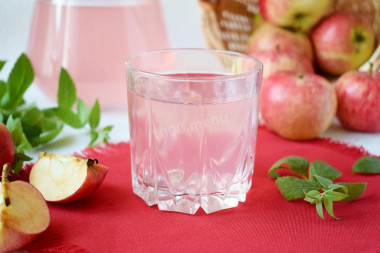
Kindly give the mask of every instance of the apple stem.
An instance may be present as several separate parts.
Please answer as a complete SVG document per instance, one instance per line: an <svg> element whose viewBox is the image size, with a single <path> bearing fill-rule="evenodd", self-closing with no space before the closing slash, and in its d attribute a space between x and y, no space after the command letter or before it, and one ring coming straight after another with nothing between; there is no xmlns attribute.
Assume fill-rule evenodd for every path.
<svg viewBox="0 0 380 253"><path fill-rule="evenodd" d="M92 167L94 164L98 164L99 163L97 159L88 159L87 164L88 167Z"/></svg>
<svg viewBox="0 0 380 253"><path fill-rule="evenodd" d="M372 76L373 68L373 64L374 66L373 62L369 62L369 68L368 72L370 76Z"/></svg>
<svg viewBox="0 0 380 253"><path fill-rule="evenodd" d="M300 73L296 76L300 79L303 79L304 75L303 73Z"/></svg>

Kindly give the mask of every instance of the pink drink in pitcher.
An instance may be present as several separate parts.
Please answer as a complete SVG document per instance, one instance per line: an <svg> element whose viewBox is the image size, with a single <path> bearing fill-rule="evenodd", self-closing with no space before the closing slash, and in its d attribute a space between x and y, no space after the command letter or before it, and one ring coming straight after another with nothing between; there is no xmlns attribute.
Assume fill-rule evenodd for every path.
<svg viewBox="0 0 380 253"><path fill-rule="evenodd" d="M127 88L125 84L126 78L124 63L129 56L147 50L168 48L169 46L159 0L37 0L35 3L29 41L27 49L27 54L31 59L35 72L35 82L51 99L56 100L58 81L61 66L67 69L76 85L78 97L84 100L91 106L98 97L101 107L106 108L119 108L127 106Z"/></svg>
<svg viewBox="0 0 380 253"><path fill-rule="evenodd" d="M166 71L162 74L153 74L147 65L144 74L134 70L129 71L128 90L128 102L131 142L131 159L133 187L135 193L145 200L148 205L157 204L160 210L183 212L193 214L201 207L207 213L237 206L240 201L245 201L247 192L250 188L253 171L258 117L258 103L261 81L260 63L254 62L239 71L248 71L245 75L231 75L216 73L185 73L173 74ZM192 60L180 56L180 49L175 57L167 56L174 65L178 64L182 68L189 68L193 59L202 59L194 63L201 67L203 61L208 59L194 49ZM138 67L145 59L131 59L126 66ZM244 56L231 54L231 63L236 60L236 69L240 63L236 58ZM185 71L168 65L168 69ZM165 51L160 59L166 59ZM148 58L149 53L141 56Z"/></svg>

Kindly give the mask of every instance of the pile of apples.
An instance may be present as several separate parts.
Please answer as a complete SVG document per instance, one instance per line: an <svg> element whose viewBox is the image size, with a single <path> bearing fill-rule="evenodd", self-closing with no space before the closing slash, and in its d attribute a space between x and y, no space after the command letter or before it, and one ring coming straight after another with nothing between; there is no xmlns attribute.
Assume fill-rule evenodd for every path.
<svg viewBox="0 0 380 253"><path fill-rule="evenodd" d="M259 0L262 21L251 36L248 47L248 53L262 61L264 65L260 112L266 126L281 136L293 140L305 140L315 138L328 128L336 115L343 127L356 131L375 132L380 131L380 72L370 70L366 72L361 72L357 69L370 58L374 51L376 42L374 32L370 24L362 17L356 13L341 12L329 13L330 0ZM331 80L337 80L334 85Z"/></svg>
<svg viewBox="0 0 380 253"><path fill-rule="evenodd" d="M41 153L37 162L33 166L25 167L18 175L10 171L11 165L14 161L15 153L14 143L11 134L3 123L0 122L0 165L2 169L0 189L0 252L6 252L16 250L21 248L33 241L37 236L47 229L50 223L50 215L48 206L46 202L65 203L81 200L94 192L100 185L108 172L108 168L98 163L97 159L89 159L72 156L57 155L50 153Z"/></svg>

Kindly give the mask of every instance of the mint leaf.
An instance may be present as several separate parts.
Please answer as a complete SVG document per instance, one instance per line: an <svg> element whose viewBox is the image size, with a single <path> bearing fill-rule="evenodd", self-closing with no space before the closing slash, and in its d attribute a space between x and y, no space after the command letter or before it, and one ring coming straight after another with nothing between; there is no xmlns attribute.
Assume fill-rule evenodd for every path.
<svg viewBox="0 0 380 253"><path fill-rule="evenodd" d="M82 124L83 125L84 125L88 122L90 111L89 107L82 101L84 100L78 99L77 100L77 113L80 120Z"/></svg>
<svg viewBox="0 0 380 253"><path fill-rule="evenodd" d="M314 175L314 177L319 184L325 189L328 189L331 184L333 184L333 182L329 179L316 175Z"/></svg>
<svg viewBox="0 0 380 253"><path fill-rule="evenodd" d="M96 129L99 124L100 120L100 114L101 112L99 103L97 99L96 100L91 110L89 118L89 124L91 128L92 129Z"/></svg>
<svg viewBox="0 0 380 253"><path fill-rule="evenodd" d="M353 166L353 172L356 173L379 174L380 172L380 159L375 157L369 156L365 156L356 161Z"/></svg>
<svg viewBox="0 0 380 253"><path fill-rule="evenodd" d="M364 192L366 188L367 184L368 183L347 183L341 182L337 184L344 186L347 190L347 197L341 200L346 202L354 200L360 197ZM341 192L343 191L339 190L337 190Z"/></svg>
<svg viewBox="0 0 380 253"><path fill-rule="evenodd" d="M306 158L295 156L289 156L284 158L283 158L274 163L268 172L268 174L271 178L275 178L279 177L279 176L276 170L279 168L286 169L290 170L294 172L298 175L304 178L306 178L307 173L309 164Z"/></svg>
<svg viewBox="0 0 380 253"><path fill-rule="evenodd" d="M1 71L6 62L7 61L0 61L0 71Z"/></svg>
<svg viewBox="0 0 380 253"><path fill-rule="evenodd" d="M316 190L318 191L321 187L318 183L313 181L305 180L295 177L290 176L287 176L283 177L278 177L275 182L281 193L285 198L287 201L302 198L306 197L305 196L304 192L308 192L312 190Z"/></svg>
<svg viewBox="0 0 380 253"><path fill-rule="evenodd" d="M74 83L66 69L62 68L61 69L61 70L59 78L59 83L57 99L59 108L67 109L71 109L75 103L77 99L76 93L76 89Z"/></svg>
<svg viewBox="0 0 380 253"><path fill-rule="evenodd" d="M344 199L349 196L348 195L344 193L337 192L331 191L327 191L323 193L325 198L330 200L333 201L339 201Z"/></svg>
<svg viewBox="0 0 380 253"><path fill-rule="evenodd" d="M0 80L0 101L1 103L2 99L6 93L7 89L6 83L4 81Z"/></svg>
<svg viewBox="0 0 380 253"><path fill-rule="evenodd" d="M329 215L335 219L339 220L339 218L335 217L333 210L333 201L329 199L326 199L326 197L323 201L323 203L327 212L329 213ZM321 218L323 218L322 216Z"/></svg>
<svg viewBox="0 0 380 253"><path fill-rule="evenodd" d="M348 193L348 189L343 185L337 184L331 184L328 186L328 190L337 191L338 191L342 192L346 194Z"/></svg>
<svg viewBox="0 0 380 253"><path fill-rule="evenodd" d="M59 107L54 109L54 111L57 117L61 119L63 122L72 127L78 129L83 127L84 125L79 116L69 109L68 108L60 107Z"/></svg>
<svg viewBox="0 0 380 253"><path fill-rule="evenodd" d="M34 78L34 74L32 66L29 60L25 54L21 54L11 71L6 86L7 91L2 98L1 105L5 108L9 110L15 108L23 103L23 96L28 87L31 85Z"/></svg>
<svg viewBox="0 0 380 253"><path fill-rule="evenodd" d="M113 126L107 126L102 129L98 131L97 131L94 129L91 130L91 141L89 145L92 146L96 143L97 140L99 140L105 143L107 142L110 137L109 138L109 133L113 128Z"/></svg>
<svg viewBox="0 0 380 253"><path fill-rule="evenodd" d="M322 197L320 192L316 190L313 190L306 193L304 190L305 199L304 197L304 200L310 203L314 204L320 201L321 197Z"/></svg>
<svg viewBox="0 0 380 253"><path fill-rule="evenodd" d="M19 118L15 119L14 120L12 116L10 116L7 121L6 125L12 136L14 144L16 147L22 149L31 147L28 145L25 142L26 137L25 137L22 126L21 121ZM16 149L16 152L20 151Z"/></svg>
<svg viewBox="0 0 380 253"><path fill-rule="evenodd" d="M316 203L316 209L319 216L323 219L324 219L323 210L322 201L321 203L320 201Z"/></svg>
<svg viewBox="0 0 380 253"><path fill-rule="evenodd" d="M310 163L309 178L311 180L316 180L313 178L315 174L316 175L332 180L334 180L342 175L342 173L331 166L327 163L323 161L313 161Z"/></svg>

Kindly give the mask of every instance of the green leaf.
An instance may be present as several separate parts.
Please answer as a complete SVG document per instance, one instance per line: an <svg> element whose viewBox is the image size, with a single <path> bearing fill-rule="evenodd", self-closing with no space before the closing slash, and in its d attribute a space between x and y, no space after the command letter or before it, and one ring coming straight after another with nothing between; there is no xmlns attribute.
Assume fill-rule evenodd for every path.
<svg viewBox="0 0 380 253"><path fill-rule="evenodd" d="M95 143L99 140L105 143L107 142L110 137L109 136L109 132L112 130L113 126L107 126L102 129L98 131L97 131L94 129L91 130L91 141L89 145L91 146L95 145Z"/></svg>
<svg viewBox="0 0 380 253"><path fill-rule="evenodd" d="M1 101L3 97L6 93L7 89L6 83L4 81L0 80L0 101Z"/></svg>
<svg viewBox="0 0 380 253"><path fill-rule="evenodd" d="M313 181L305 180L295 177L290 176L287 176L283 177L278 177L275 182L281 193L285 198L287 201L302 198L306 197L305 196L304 192L308 192L312 190L317 190L317 191L321 188L319 184L319 183Z"/></svg>
<svg viewBox="0 0 380 253"><path fill-rule="evenodd" d="M274 178L280 177L279 176L276 170L279 168L286 169L290 170L294 172L298 175L304 178L306 177L308 169L309 164L306 158L295 156L289 156L279 160L275 163L271 167L268 172L269 177Z"/></svg>
<svg viewBox="0 0 380 253"><path fill-rule="evenodd" d="M346 194L348 193L348 189L344 186L339 184L331 184L328 186L328 190L338 191L342 192Z"/></svg>
<svg viewBox="0 0 380 253"><path fill-rule="evenodd" d="M76 89L74 83L69 74L64 68L61 68L59 79L58 96L57 94L58 107L64 109L71 109L77 100Z"/></svg>
<svg viewBox="0 0 380 253"><path fill-rule="evenodd" d="M21 121L19 118L15 119L13 119L12 114L8 119L6 125L12 136L13 141L15 146L16 152L21 152L25 149L29 149L32 147L31 146L24 133L23 130L22 126Z"/></svg>
<svg viewBox="0 0 380 253"><path fill-rule="evenodd" d="M1 71L6 62L7 61L0 61L0 71Z"/></svg>
<svg viewBox="0 0 380 253"><path fill-rule="evenodd" d="M55 128L48 130L44 130L40 135L31 137L30 139L30 143L35 147L40 145L43 144L47 143L57 137L58 135L62 130L64 126L62 123L58 122L57 122Z"/></svg>
<svg viewBox="0 0 380 253"><path fill-rule="evenodd" d="M1 104L2 104L4 108L8 109L12 109L18 106L23 103L23 96L25 92L32 83L34 78L34 74L32 66L29 59L25 54L21 54L17 60L8 78L7 87L7 91L2 98Z"/></svg>
<svg viewBox="0 0 380 253"><path fill-rule="evenodd" d="M344 199L349 196L348 195L344 193L331 191L326 191L324 194L325 198L330 200L333 201L339 201Z"/></svg>
<svg viewBox="0 0 380 253"><path fill-rule="evenodd" d="M347 193L348 197L347 197L341 200L346 202L354 200L360 197L364 192L366 188L367 184L368 183L347 183L341 182L337 184L344 186L348 190ZM342 192L339 188L338 191Z"/></svg>
<svg viewBox="0 0 380 253"><path fill-rule="evenodd" d="M321 197L321 193L320 192L316 190L311 190L313 191L306 192L308 193L304 192L305 197L304 200L310 203L314 204L320 201Z"/></svg>
<svg viewBox="0 0 380 253"><path fill-rule="evenodd" d="M91 129L96 129L99 124L100 120L100 116L101 112L100 107L98 100L96 100L91 110L89 118L89 122Z"/></svg>
<svg viewBox="0 0 380 253"><path fill-rule="evenodd" d="M70 126L78 129L83 127L83 124L79 116L69 109L68 109L61 107L57 107L59 108L55 108L55 112L56 116L60 119L65 123Z"/></svg>
<svg viewBox="0 0 380 253"><path fill-rule="evenodd" d="M316 180L324 189L328 189L331 184L333 184L332 180L316 175L313 176Z"/></svg>
<svg viewBox="0 0 380 253"><path fill-rule="evenodd" d="M22 167L23 163L26 161L30 161L33 159L22 152L18 152L17 154L16 152L14 159L11 170L15 172L16 173L18 173Z"/></svg>
<svg viewBox="0 0 380 253"><path fill-rule="evenodd" d="M80 120L82 124L83 125L84 125L88 122L90 113L90 109L89 108L81 99L77 99L77 113Z"/></svg>
<svg viewBox="0 0 380 253"><path fill-rule="evenodd" d="M322 202L317 202L316 205L316 209L319 216L323 219L324 219L323 211L323 207Z"/></svg>
<svg viewBox="0 0 380 253"><path fill-rule="evenodd" d="M323 161L312 161L310 164L309 179L312 180L316 180L312 177L315 175L316 175L332 180L334 180L342 175L342 173L331 166L327 163Z"/></svg>
<svg viewBox="0 0 380 253"><path fill-rule="evenodd" d="M369 156L365 156L356 161L353 166L353 172L356 173L379 174L380 172L380 159L375 157Z"/></svg>
<svg viewBox="0 0 380 253"><path fill-rule="evenodd" d="M324 202L323 203L327 212L329 213L329 215L335 219L339 220L339 218L335 217L334 213L333 212L333 201L329 199L324 199Z"/></svg>

